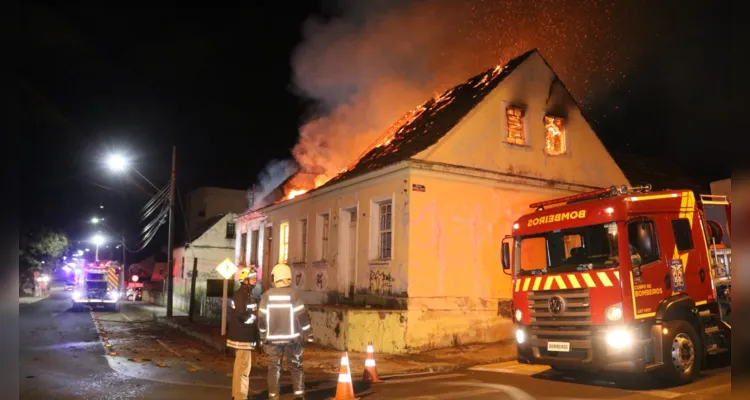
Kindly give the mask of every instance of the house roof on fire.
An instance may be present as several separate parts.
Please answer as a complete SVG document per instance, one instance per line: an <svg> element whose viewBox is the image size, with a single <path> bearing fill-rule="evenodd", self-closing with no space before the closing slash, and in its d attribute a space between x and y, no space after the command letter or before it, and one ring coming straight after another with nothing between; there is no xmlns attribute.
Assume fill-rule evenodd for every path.
<svg viewBox="0 0 750 400"><path fill-rule="evenodd" d="M408 159L435 144L454 127L498 85L537 50L533 49L509 61L504 67L497 67L478 74L467 81L448 90L440 96L429 100L416 109L408 113L387 130L351 167L320 187L325 187Z"/></svg>

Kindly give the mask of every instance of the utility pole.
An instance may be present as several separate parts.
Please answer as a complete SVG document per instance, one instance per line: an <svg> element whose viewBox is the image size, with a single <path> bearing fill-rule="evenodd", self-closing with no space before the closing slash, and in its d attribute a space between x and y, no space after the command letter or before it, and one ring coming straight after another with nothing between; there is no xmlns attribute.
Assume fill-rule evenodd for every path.
<svg viewBox="0 0 750 400"><path fill-rule="evenodd" d="M122 253L122 263L120 275L120 295L125 296L126 289L125 285L126 281L125 277L127 269L126 256L126 252L125 235L123 234L121 239Z"/></svg>
<svg viewBox="0 0 750 400"><path fill-rule="evenodd" d="M191 277L191 284L190 299L188 315L189 321L193 321L194 316L196 299L195 298L195 291L196 283L198 272L197 270L198 258L194 256L193 261L193 265Z"/></svg>
<svg viewBox="0 0 750 400"><path fill-rule="evenodd" d="M168 247L167 262L168 266L167 277L167 308L166 313L167 317L173 317L173 243L173 232L174 210L176 183L176 146L173 146L171 175L170 186L169 214L168 231Z"/></svg>

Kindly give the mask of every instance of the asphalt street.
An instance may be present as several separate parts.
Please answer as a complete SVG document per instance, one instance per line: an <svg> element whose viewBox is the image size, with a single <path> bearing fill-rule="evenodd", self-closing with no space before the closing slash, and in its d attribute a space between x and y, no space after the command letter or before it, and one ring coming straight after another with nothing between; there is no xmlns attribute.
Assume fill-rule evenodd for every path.
<svg viewBox="0 0 750 400"><path fill-rule="evenodd" d="M73 312L70 308L70 293L58 292L43 300L30 304L20 304L21 341L20 354L21 399L230 399L231 369L226 357L187 335L154 322L153 315L143 310L147 308L125 303L121 313L101 311ZM535 399L671 399L684 400L725 399L731 395L730 368L726 359L713 359L700 380L686 386L675 388L663 387L659 381L648 379L620 379L588 374L561 374L536 366L524 366L511 362L437 374L416 374L387 377L386 382L368 386L355 382L356 396L365 399L488 399L530 400ZM325 378L307 379L308 399L329 399L335 395L336 376ZM262 371L252 371L251 384L258 399L265 397L265 378ZM287 397L292 389L286 385Z"/></svg>

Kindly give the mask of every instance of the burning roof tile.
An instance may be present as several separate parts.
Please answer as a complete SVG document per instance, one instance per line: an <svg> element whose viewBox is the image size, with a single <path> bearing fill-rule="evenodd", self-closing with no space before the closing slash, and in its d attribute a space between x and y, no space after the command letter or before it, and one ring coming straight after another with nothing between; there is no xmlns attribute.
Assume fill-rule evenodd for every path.
<svg viewBox="0 0 750 400"><path fill-rule="evenodd" d="M435 144L454 127L497 86L532 54L538 50L532 50L506 63L504 67L499 66L474 76L466 82L448 90L438 97L429 100L404 116L387 130L373 145L369 147L357 161L343 172L320 187L325 187L408 159Z"/></svg>

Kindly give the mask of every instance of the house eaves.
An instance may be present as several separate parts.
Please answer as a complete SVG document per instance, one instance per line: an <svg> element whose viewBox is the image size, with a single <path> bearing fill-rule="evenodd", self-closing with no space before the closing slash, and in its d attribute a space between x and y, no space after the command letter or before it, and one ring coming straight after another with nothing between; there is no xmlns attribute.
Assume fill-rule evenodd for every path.
<svg viewBox="0 0 750 400"><path fill-rule="evenodd" d="M522 175L506 173L478 168L445 163L411 159L408 163L410 168L416 171L427 171L486 180L514 185L530 186L542 188L565 190L579 192L584 192L601 189L603 188L570 182L560 181Z"/></svg>
<svg viewBox="0 0 750 400"><path fill-rule="evenodd" d="M403 170L409 168L409 160L406 160L360 175L328 185L321 186L321 187L293 198L293 199L270 205L255 211L261 213L265 213L281 209L285 207L335 191L343 189L352 186Z"/></svg>

